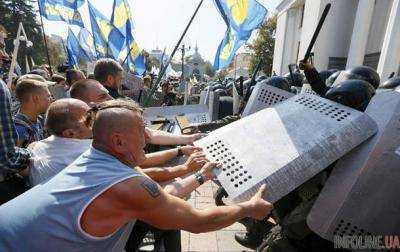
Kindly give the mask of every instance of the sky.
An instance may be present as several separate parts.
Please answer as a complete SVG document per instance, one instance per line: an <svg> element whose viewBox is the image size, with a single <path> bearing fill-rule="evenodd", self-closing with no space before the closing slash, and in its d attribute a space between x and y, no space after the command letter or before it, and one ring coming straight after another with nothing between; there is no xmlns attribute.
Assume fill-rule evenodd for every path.
<svg viewBox="0 0 400 252"><path fill-rule="evenodd" d="M127 0L130 4L135 28L134 33L135 38L141 48L150 51L157 48L161 50L166 49L167 54L170 54L198 4L200 0ZM200 53L204 59L213 62L218 46L225 34L226 26L214 5L213 0L205 0L183 41L186 46L190 46L191 50L187 51L187 55L192 54L197 43ZM66 38L68 26L64 22L48 21L44 18L44 26L46 34L55 34ZM105 15L109 18L111 15L113 0L91 0L91 3ZM281 0L258 0L272 13ZM87 7L83 6L81 10L85 24L89 27L89 22L87 12ZM77 33L79 29L74 27L73 30Z"/></svg>

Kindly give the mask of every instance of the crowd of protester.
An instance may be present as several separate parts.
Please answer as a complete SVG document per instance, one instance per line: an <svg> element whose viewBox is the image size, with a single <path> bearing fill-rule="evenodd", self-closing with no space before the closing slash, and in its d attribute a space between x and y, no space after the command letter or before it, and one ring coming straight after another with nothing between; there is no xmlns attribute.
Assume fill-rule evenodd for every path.
<svg viewBox="0 0 400 252"><path fill-rule="evenodd" d="M0 251L40 251L51 249L97 251L119 250L136 251L147 233L152 230L155 237L162 236L165 241L164 247L169 251L180 251L180 229L197 233L211 231L225 227L244 217L264 218L273 206L262 199L265 187L249 201L238 205L211 208L204 210L195 210L185 201L196 188L213 177L213 172L219 165L208 161L200 148L191 145L205 134L175 135L145 127L140 104L152 89L152 79L149 75L143 79L144 87L139 94L125 96L123 84L129 77L118 63L111 59L101 59L96 62L93 75L86 77L85 72L75 69L69 69L64 74L52 73L48 66L37 67L28 74L14 78L8 87L5 74L0 77L0 117L1 121L0 138L2 144L0 150ZM179 105L179 98L174 91L175 85L168 80L162 84L161 106ZM150 144L167 147L161 151L145 153L145 147ZM169 166L165 164L179 156L186 159L182 165ZM31 233L36 233L32 240ZM23 244L17 241L23 239Z"/></svg>

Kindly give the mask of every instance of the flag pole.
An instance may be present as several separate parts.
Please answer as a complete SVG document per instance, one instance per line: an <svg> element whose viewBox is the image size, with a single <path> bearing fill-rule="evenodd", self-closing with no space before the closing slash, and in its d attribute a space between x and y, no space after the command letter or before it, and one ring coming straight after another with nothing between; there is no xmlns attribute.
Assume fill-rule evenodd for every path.
<svg viewBox="0 0 400 252"><path fill-rule="evenodd" d="M63 40L62 41L63 48L65 52L68 59L67 58L68 61L68 63L71 56L68 49L67 49ZM73 68L76 69L76 67L74 64Z"/></svg>
<svg viewBox="0 0 400 252"><path fill-rule="evenodd" d="M150 103L154 94L160 83L164 75L174 56L182 41L188 30L199 10L204 1L205 0L201 0L195 11L188 24L183 32L172 53L166 65L162 68L160 73L159 73L155 84L150 91L144 103L144 106L147 107Z"/></svg>
<svg viewBox="0 0 400 252"><path fill-rule="evenodd" d="M42 30L43 34L44 44L45 46L47 59L50 70L50 74L52 75L53 73L50 59L49 52L48 48L47 41L45 33L43 21L42 14L39 1L38 2L39 12L41 23Z"/></svg>
<svg viewBox="0 0 400 252"><path fill-rule="evenodd" d="M131 46L127 55L122 63L122 66L125 64L127 60L131 53L132 49L132 48Z"/></svg>

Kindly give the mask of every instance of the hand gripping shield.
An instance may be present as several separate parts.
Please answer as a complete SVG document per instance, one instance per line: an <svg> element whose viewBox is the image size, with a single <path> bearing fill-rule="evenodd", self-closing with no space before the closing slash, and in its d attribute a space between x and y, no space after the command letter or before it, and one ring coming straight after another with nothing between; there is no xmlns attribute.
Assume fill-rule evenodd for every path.
<svg viewBox="0 0 400 252"><path fill-rule="evenodd" d="M358 147L341 159L334 168L322 191L315 203L307 219L309 227L315 232L326 239L334 241L335 236L354 235L360 236L371 235L398 235L400 224L400 202L399 195L400 167L400 93L395 91L378 92L366 110L367 114L377 122L379 130L375 136Z"/></svg>
<svg viewBox="0 0 400 252"><path fill-rule="evenodd" d="M301 89L300 93L306 93L316 95L318 94L314 91L313 90L310 84L303 84L303 85Z"/></svg>
<svg viewBox="0 0 400 252"><path fill-rule="evenodd" d="M374 134L377 129L375 122L368 116L360 112L314 95L302 94L291 98L273 107L265 109L219 129L211 133L206 137L196 142L195 145L203 148L209 160L221 163L223 167L216 172L218 179L234 201L239 202L246 200L255 194L261 185L266 183L268 188L267 200L273 203L295 189Z"/></svg>
<svg viewBox="0 0 400 252"><path fill-rule="evenodd" d="M154 121L160 118L165 118L169 120L174 120L178 116L186 116L186 117L190 123L206 123L211 121L211 117L209 113L208 105L182 105L180 106L176 106L154 107L150 107L145 109L143 114L145 121Z"/></svg>
<svg viewBox="0 0 400 252"><path fill-rule="evenodd" d="M257 84L252 93L248 102L247 103L242 115L244 117L264 109L270 107L287 99L295 95L294 94L272 86L268 85L261 85Z"/></svg>

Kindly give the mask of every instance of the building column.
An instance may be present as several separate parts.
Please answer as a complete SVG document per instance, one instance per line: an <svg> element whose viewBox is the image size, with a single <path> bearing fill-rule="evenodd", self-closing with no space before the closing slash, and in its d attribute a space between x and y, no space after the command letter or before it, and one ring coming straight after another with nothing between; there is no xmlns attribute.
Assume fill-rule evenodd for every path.
<svg viewBox="0 0 400 252"><path fill-rule="evenodd" d="M285 34L287 23L287 18L288 16L286 11L278 15L276 33L273 64L273 70L277 75L281 75L282 74L283 66L283 60L285 49Z"/></svg>
<svg viewBox="0 0 400 252"><path fill-rule="evenodd" d="M357 66L363 65L368 39L374 9L375 5L375 0L359 0L353 30L351 41L346 68L346 69Z"/></svg>
<svg viewBox="0 0 400 252"><path fill-rule="evenodd" d="M384 41L378 66L378 72L381 78L381 82L386 81L392 72L398 73L400 61L400 0L393 0L393 2L387 27Z"/></svg>

